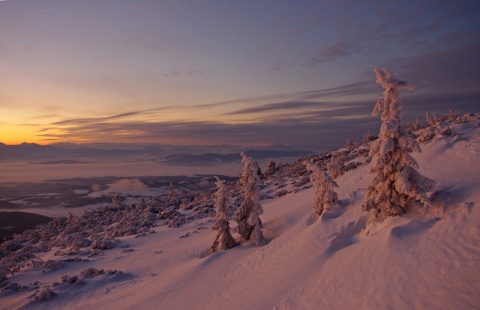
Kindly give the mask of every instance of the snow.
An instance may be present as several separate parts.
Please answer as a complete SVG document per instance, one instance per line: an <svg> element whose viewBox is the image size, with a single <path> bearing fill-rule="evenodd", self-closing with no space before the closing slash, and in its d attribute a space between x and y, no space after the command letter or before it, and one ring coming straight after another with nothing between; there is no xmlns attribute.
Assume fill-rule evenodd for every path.
<svg viewBox="0 0 480 310"><path fill-rule="evenodd" d="M314 194L311 188L260 202L265 210L262 216L263 232L268 244L261 246L246 244L228 250L211 254L209 248L217 233L211 229L213 218L202 218L173 229L163 226L155 227L155 232L139 238L132 236L119 237L117 246L99 256L85 257L88 261L63 262L64 267L46 272L35 268L19 272L7 280L30 287L19 291L8 289L0 293L0 309L288 309L479 309L480 303L480 182L480 127L473 121L450 126L457 135L445 136L440 135L421 145L423 152L412 154L420 166L419 171L436 181L436 190L430 197L433 206L426 212L411 210L403 216L388 218L381 223L366 224L369 214L361 211L365 188L372 182L371 164L362 165L337 178L340 206L325 212L317 221L311 209ZM45 262L75 257L57 257L54 250L44 253L34 253ZM121 272L86 276L80 273L90 267ZM42 301L35 299L37 287L45 292L47 287L57 294ZM81 283L62 283L61 277L78 275Z"/></svg>

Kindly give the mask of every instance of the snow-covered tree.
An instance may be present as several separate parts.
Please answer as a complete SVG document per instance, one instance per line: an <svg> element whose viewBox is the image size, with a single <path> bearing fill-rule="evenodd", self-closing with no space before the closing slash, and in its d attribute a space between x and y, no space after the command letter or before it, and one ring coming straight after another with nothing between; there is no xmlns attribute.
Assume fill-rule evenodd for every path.
<svg viewBox="0 0 480 310"><path fill-rule="evenodd" d="M245 153L241 153L243 163L241 176L240 177L241 189L244 199L237 211L235 215L235 219L238 224L235 230L241 236L243 240L250 240L253 245L259 245L264 243L265 239L261 230L262 224L259 216L263 213L263 208L260 203L260 193L259 186L260 178L258 173L259 169L258 163L250 158Z"/></svg>
<svg viewBox="0 0 480 310"><path fill-rule="evenodd" d="M228 203L227 190L223 181L216 177L217 181L216 183L217 189L215 202L214 206L216 213L215 217L215 221L211 229L217 230L217 235L211 247L212 252L223 251L235 247L237 243L231 234L229 224L229 218L231 218L232 214L231 210Z"/></svg>
<svg viewBox="0 0 480 310"><path fill-rule="evenodd" d="M368 186L362 209L366 211L374 210L371 221L383 221L386 217L399 215L403 213L418 201L422 202L424 206L429 202L426 193L432 191L435 185L434 181L422 175L417 171L418 165L414 158L409 154L413 151L420 151L419 145L412 137L407 135L402 123L402 107L400 99L400 89L413 89L411 84L395 79L387 69L382 70L375 67L376 82L384 88L383 96L377 102L372 114L376 115L383 110L381 117L382 122L379 138L371 144L370 153L372 157L372 171L375 175L372 185Z"/></svg>
<svg viewBox="0 0 480 310"><path fill-rule="evenodd" d="M362 144L367 144L372 141L373 141L378 138L377 137L374 133L371 133L370 131L366 131L368 132L364 135L362 142Z"/></svg>
<svg viewBox="0 0 480 310"><path fill-rule="evenodd" d="M332 156L330 161L327 165L327 169L328 173L331 177L335 179L341 176L345 173L346 169L345 165L342 163L344 162L340 156Z"/></svg>
<svg viewBox="0 0 480 310"><path fill-rule="evenodd" d="M338 202L338 197L334 190L335 187L338 187L337 183L329 176L327 172L322 169L317 165L310 161L305 161L304 164L308 170L312 171L310 178L314 188L314 199L313 208L315 213L319 216L326 210L331 210Z"/></svg>
<svg viewBox="0 0 480 310"><path fill-rule="evenodd" d="M406 132L413 135L414 132L419 131L419 130L424 128L420 123L418 119L418 117L415 121L407 122L405 126Z"/></svg>
<svg viewBox="0 0 480 310"><path fill-rule="evenodd" d="M456 121L459 117L457 111L453 110L450 110L448 115L446 117L447 120L452 121Z"/></svg>
<svg viewBox="0 0 480 310"><path fill-rule="evenodd" d="M115 206L119 206L121 202L121 198L119 194L117 192L112 199L112 204Z"/></svg>
<svg viewBox="0 0 480 310"><path fill-rule="evenodd" d="M435 125L434 122L433 118L432 118L428 112L428 111L425 112L425 116L427 124L427 125L431 127Z"/></svg>
<svg viewBox="0 0 480 310"><path fill-rule="evenodd" d="M268 177L276 173L277 169L277 165L275 161L271 158L270 157L269 162L267 168L265 172L265 177Z"/></svg>
<svg viewBox="0 0 480 310"><path fill-rule="evenodd" d="M359 143L355 141L349 140L347 139L345 143L345 148L350 151L359 146Z"/></svg>

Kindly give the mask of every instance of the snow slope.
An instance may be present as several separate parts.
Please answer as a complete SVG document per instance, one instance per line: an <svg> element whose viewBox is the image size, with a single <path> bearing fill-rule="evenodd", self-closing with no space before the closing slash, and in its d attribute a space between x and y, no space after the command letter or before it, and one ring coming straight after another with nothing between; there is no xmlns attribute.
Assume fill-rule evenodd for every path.
<svg viewBox="0 0 480 310"><path fill-rule="evenodd" d="M325 213L316 221L312 214L313 189L308 189L278 198L262 201L265 213L261 216L264 226L264 235L270 241L264 246L243 245L224 252L209 254L208 250L215 237L215 232L211 230L212 218L196 220L177 228L155 227L156 233L139 238L132 236L122 237L118 246L86 261L65 262L62 269L44 272L40 269L31 269L18 273L9 280L29 287L21 291L5 290L0 293L0 309L7 309L240 309L480 309L480 193L480 127L477 121L452 126L457 135L447 136L437 135L434 139L422 145L422 153L413 154L419 163L421 173L437 182L436 191L431 197L434 205L428 212L412 211L401 217L390 218L380 224L366 224L368 215L360 210L364 192L372 177L369 173L370 165L363 165L336 179L339 186L337 190L341 204L340 208ZM81 277L84 283L60 283L63 275L80 275L81 271L91 267L122 271L123 273ZM48 287L58 295L44 301L34 300L35 290ZM59 258L51 252L36 254L45 261Z"/></svg>

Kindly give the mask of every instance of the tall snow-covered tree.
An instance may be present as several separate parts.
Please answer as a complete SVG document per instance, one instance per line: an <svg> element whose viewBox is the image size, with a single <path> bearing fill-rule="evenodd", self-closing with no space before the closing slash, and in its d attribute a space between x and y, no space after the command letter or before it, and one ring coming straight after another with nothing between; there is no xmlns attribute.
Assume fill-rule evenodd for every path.
<svg viewBox="0 0 480 310"><path fill-rule="evenodd" d="M216 176L217 181L216 183L217 189L215 202L214 206L216 213L214 223L212 229L216 230L217 234L215 239L211 247L212 252L223 251L235 247L237 243L231 234L229 224L229 218L231 218L232 214L231 210L228 203L227 191L224 182L217 177Z"/></svg>
<svg viewBox="0 0 480 310"><path fill-rule="evenodd" d="M265 239L261 230L262 224L259 216L263 213L263 208L260 203L260 195L259 184L260 180L258 163L250 158L245 153L241 153L243 163L241 177L240 175L241 190L245 198L235 214L235 219L238 224L235 230L241 236L243 240L250 240L253 245L259 245L264 243Z"/></svg>
<svg viewBox="0 0 480 310"><path fill-rule="evenodd" d="M418 165L414 158L408 153L415 151L420 152L421 150L416 140L407 134L402 124L402 107L400 99L400 90L405 89L409 90L413 88L411 84L395 79L387 68L383 70L375 68L376 82L384 88L383 97L379 98L372 113L374 115L382 112L381 118L383 122L380 129L379 139L375 140L371 145L370 153L372 157L372 171L375 175L372 184L368 186L362 208L366 211L374 210L371 221L381 221L390 216L395 216L405 213L407 209L418 202L422 202L424 206L429 202L426 193L432 191L435 185L434 181L422 175L417 171Z"/></svg>
<svg viewBox="0 0 480 310"><path fill-rule="evenodd" d="M332 209L338 202L338 196L336 192L335 194L334 188L338 186L336 182L329 176L327 172L322 169L317 165L310 161L305 161L304 164L308 170L312 171L310 178L312 182L315 191L314 198L313 209L316 215L320 216L324 211Z"/></svg>

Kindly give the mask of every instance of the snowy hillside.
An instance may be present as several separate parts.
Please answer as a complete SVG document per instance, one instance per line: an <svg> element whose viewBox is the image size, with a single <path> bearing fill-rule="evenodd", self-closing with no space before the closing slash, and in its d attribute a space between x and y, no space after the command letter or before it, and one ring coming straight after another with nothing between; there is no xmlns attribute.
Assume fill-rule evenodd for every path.
<svg viewBox="0 0 480 310"><path fill-rule="evenodd" d="M158 206L159 202L128 207L113 206L102 211L104 215L123 214L116 221L108 222L108 230L99 222L87 229L89 223L73 217L43 230L43 234L55 232L56 247L42 246L42 235L33 243L33 234L0 245L2 258L0 305L2 309L277 309L478 309L480 305L480 153L480 118L478 114L467 121L442 123L418 132L422 153L411 153L420 165L420 173L436 181L436 191L430 195L433 206L426 211L413 209L403 216L387 218L384 222L366 224L369 214L360 211L366 188L372 179L366 145L357 145L348 150L344 149L346 173L336 178L340 207L324 213L316 220L312 212L313 193L301 160L285 167L264 180L262 191L264 213L261 217L267 245L253 246L247 243L229 250L211 254L209 249L216 235L212 228L212 193L198 194L178 203L183 207L168 211L168 203ZM330 153L310 157L320 162L330 160ZM93 223L100 214L93 214L88 220Z"/></svg>

